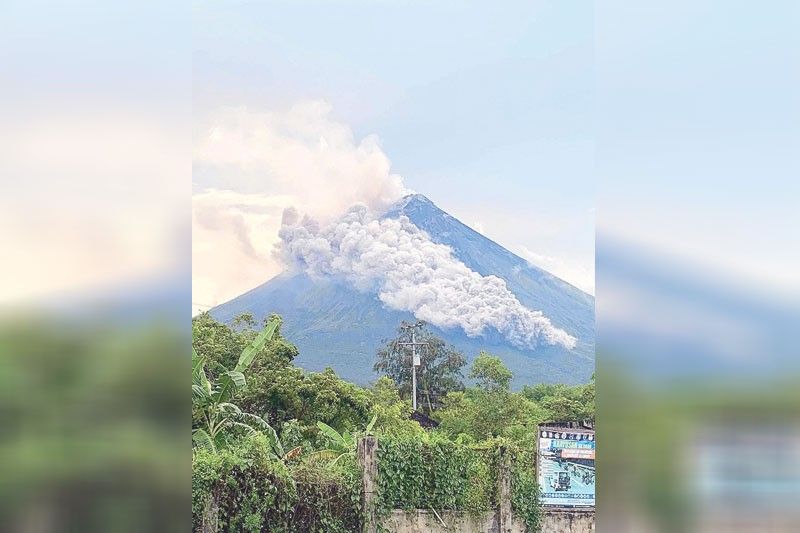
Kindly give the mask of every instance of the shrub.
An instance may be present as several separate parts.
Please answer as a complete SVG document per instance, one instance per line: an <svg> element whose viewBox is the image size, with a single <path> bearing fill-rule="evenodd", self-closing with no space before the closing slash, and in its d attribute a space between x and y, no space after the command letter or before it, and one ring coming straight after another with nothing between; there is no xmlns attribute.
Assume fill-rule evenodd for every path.
<svg viewBox="0 0 800 533"><path fill-rule="evenodd" d="M199 530L206 507L212 500L218 507L218 523L220 531L273 532L279 533L310 532L329 532L336 533L356 530L360 521L359 475L354 461L343 461L335 469L327 468L324 464L312 463L284 464L269 453L270 442L262 435L256 435L217 453L197 449L193 456L193 496L192 501L193 529Z"/></svg>

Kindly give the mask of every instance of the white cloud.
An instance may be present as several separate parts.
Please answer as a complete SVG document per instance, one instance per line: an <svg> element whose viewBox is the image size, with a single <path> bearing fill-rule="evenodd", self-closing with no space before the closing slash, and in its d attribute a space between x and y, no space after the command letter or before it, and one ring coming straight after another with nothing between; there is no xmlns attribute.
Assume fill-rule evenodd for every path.
<svg viewBox="0 0 800 533"><path fill-rule="evenodd" d="M240 294L280 272L282 266L273 260L270 251L277 242L277 230L284 205L291 202L291 196L273 196L254 194L243 194L228 190L208 189L192 196L193 234L192 260L193 264L193 299L198 309L202 310Z"/></svg>
<svg viewBox="0 0 800 533"><path fill-rule="evenodd" d="M378 138L374 134L357 141L349 127L332 119L330 105L321 101L299 103L285 112L256 112L243 107L226 109L216 114L205 127L196 144L195 164L215 170L223 181L220 188L232 188L241 192L274 195L292 195L298 203L295 207L320 218L337 216L355 203L363 203L377 210L388 207L407 192L401 177L391 172L391 163L381 148Z"/></svg>
<svg viewBox="0 0 800 533"><path fill-rule="evenodd" d="M375 135L357 140L349 127L330 118L331 106L324 101L311 101L298 104L285 111L255 111L240 107L221 110L202 123L195 137L194 160L196 179L213 183L215 187L202 189L193 195L193 301L213 306L263 282L280 271L281 266L270 254L276 241L283 208L291 206L322 221L331 220L357 202L379 211L386 208L408 192L400 176L391 172L391 164Z"/></svg>

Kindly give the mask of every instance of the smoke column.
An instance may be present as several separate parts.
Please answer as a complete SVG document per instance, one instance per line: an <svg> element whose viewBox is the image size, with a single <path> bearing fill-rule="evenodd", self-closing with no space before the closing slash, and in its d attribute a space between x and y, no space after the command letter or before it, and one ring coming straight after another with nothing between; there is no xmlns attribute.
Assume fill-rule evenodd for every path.
<svg viewBox="0 0 800 533"><path fill-rule="evenodd" d="M324 227L309 217L301 218L295 209L289 208L284 211L278 252L284 262L302 270L312 277L334 277L345 280L361 292L375 291L383 303L392 309L412 312L418 318L441 328L460 327L469 337L481 336L487 328L494 328L514 345L526 349L544 345L561 345L571 350L575 345L575 338L555 326L539 311L529 309L522 305L501 279L495 276L481 276L456 258L449 247L435 243L406 217L380 220L374 217L366 206L358 205L348 210L341 218Z"/></svg>

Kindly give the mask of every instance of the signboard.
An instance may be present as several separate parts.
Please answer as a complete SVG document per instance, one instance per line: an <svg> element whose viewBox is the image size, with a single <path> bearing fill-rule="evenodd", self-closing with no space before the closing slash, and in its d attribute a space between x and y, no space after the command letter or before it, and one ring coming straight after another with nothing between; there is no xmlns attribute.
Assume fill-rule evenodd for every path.
<svg viewBox="0 0 800 533"><path fill-rule="evenodd" d="M560 428L541 426L539 430L538 447L538 464L537 473L540 490L540 500L543 506L581 508L593 508L595 504L595 436L593 430Z"/></svg>

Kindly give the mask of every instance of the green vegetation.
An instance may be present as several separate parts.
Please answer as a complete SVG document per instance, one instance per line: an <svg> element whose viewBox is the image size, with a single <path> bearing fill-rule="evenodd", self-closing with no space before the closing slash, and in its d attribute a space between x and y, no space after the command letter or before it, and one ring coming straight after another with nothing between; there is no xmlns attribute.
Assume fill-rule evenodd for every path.
<svg viewBox="0 0 800 533"><path fill-rule="evenodd" d="M411 509L459 509L477 513L490 510L496 500L496 447L492 445L476 446L466 446L435 433L420 438L386 437L380 441L378 451L379 479L382 506L388 509L396 508Z"/></svg>
<svg viewBox="0 0 800 533"><path fill-rule="evenodd" d="M482 351L474 361L472 367L470 374L470 378L476 379L479 387L484 390L491 391L505 391L509 389L513 375L504 365L501 359L486 352Z"/></svg>
<svg viewBox="0 0 800 533"><path fill-rule="evenodd" d="M348 456L355 456L355 452L357 445L359 434L352 434L347 431L340 433L333 428L322 422L318 422L317 425L320 430L328 439L330 444L329 448L317 452L318 455L327 457L331 459L331 465L335 465L342 458ZM370 435L377 418L375 415L367 426L364 435Z"/></svg>
<svg viewBox="0 0 800 533"><path fill-rule="evenodd" d="M242 315L229 327L204 314L193 319L193 521L196 529L203 524L221 531L356 531L361 520L360 473L355 454L358 437L369 434L378 436L378 512L382 517L395 508L426 508L481 513L496 507L497 475L501 451L513 478L512 503L515 513L524 518L530 530L536 530L539 514L534 464L537 425L548 420L594 418L594 383L579 387L549 386L528 387L519 392L510 391L511 373L498 358L481 351L467 376L477 384L466 388L463 382L464 356L423 328L417 336L431 347L420 352L422 365L418 370L420 406L440 426L427 431L410 418L410 350L401 345L408 331L401 328L397 337L378 350L375 369L385 374L368 388L343 381L331 370L306 372L292 364L298 350L281 335L279 317L268 317L260 329L250 315Z"/></svg>
<svg viewBox="0 0 800 533"><path fill-rule="evenodd" d="M463 390L462 368L467 364L463 354L434 335L424 325L416 332L415 341L425 343L425 347L417 348L421 363L417 369L417 383L419 398L419 405L429 414L438 406L441 398L451 391ZM398 329L396 338L388 340L377 352L377 360L374 366L375 371L386 375L398 385L400 393L410 399L412 387L412 352L408 347L401 344L412 340L409 328L411 324L403 323Z"/></svg>
<svg viewBox="0 0 800 533"><path fill-rule="evenodd" d="M193 442L214 451L220 446L226 443L231 436L241 432L251 435L263 432L271 436L273 451L280 457L284 456L275 430L259 416L242 410L230 401L237 391L246 388L246 379L243 372L250 367L257 353L274 335L280 321L277 317L272 317L263 330L248 346L243 349L233 370L229 370L217 363L220 369L216 383L212 383L206 375L205 362L193 348L192 355L192 378L193 424L200 427L193 428Z"/></svg>

